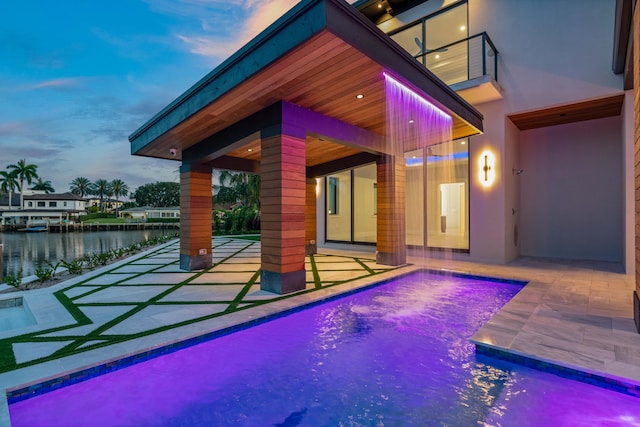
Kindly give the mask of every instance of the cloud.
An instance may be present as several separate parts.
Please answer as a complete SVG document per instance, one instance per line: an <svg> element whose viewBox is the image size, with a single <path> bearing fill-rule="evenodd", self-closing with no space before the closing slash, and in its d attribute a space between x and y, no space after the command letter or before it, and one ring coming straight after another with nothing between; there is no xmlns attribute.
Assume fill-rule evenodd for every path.
<svg viewBox="0 0 640 427"><path fill-rule="evenodd" d="M35 90L51 88L58 89L69 89L78 87L84 79L82 78L60 78L44 81L27 87L28 90Z"/></svg>
<svg viewBox="0 0 640 427"><path fill-rule="evenodd" d="M0 136L5 137L11 136L18 135L22 134L27 128L27 123L23 121L5 123L4 124L0 123Z"/></svg>
<svg viewBox="0 0 640 427"><path fill-rule="evenodd" d="M236 51L234 43L227 40L223 40L219 38L209 38L202 36L191 37L182 35L177 35L176 37L187 45L190 53L216 59L223 59L228 57Z"/></svg>
<svg viewBox="0 0 640 427"><path fill-rule="evenodd" d="M255 0L237 0L233 2L223 2L216 0L182 0L182 3L187 3L193 5L216 7L220 10L220 5L232 3L237 8L244 12L239 27L233 18L221 34L209 34L207 30L215 28L219 31L221 26L220 21L211 26L210 21L200 19L200 28L206 33L191 34L179 33L175 36L185 44L189 52L198 55L219 60L223 60L227 58L279 18L296 4L299 0L268 0L259 2Z"/></svg>

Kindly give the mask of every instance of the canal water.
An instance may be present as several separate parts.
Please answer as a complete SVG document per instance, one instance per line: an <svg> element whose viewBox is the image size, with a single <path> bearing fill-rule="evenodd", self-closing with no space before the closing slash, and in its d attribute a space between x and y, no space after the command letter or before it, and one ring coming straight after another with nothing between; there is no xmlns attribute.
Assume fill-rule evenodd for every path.
<svg viewBox="0 0 640 427"><path fill-rule="evenodd" d="M45 265L50 262L54 264L60 260L71 261L86 254L104 252L111 249L127 247L132 244L154 237L176 233L176 230L137 230L133 231L101 231L60 233L38 232L0 232L0 244L4 244L2 271L4 277L8 274L16 274L22 266L23 277L33 275L37 267Z"/></svg>

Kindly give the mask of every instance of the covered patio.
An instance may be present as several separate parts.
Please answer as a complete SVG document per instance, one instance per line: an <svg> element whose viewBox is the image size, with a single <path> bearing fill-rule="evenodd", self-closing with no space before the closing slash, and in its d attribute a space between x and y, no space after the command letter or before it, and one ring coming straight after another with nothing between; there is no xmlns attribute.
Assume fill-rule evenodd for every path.
<svg viewBox="0 0 640 427"><path fill-rule="evenodd" d="M482 116L344 0L307 0L300 3L160 112L130 136L132 154L181 161L181 221L180 268L188 271L211 267L211 188L213 168L259 173L261 177L261 289L281 294L305 289L305 254L316 253L316 178L339 170L375 162L377 166L377 229L376 260L379 264L395 266L406 263L404 176L404 159L388 147L384 73L390 74L453 118L453 139L480 133L482 129Z"/></svg>

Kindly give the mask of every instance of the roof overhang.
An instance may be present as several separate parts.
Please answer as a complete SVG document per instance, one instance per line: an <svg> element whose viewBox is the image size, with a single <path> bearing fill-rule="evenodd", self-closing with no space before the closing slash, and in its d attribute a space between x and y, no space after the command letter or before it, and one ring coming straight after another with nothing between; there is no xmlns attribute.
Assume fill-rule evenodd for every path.
<svg viewBox="0 0 640 427"><path fill-rule="evenodd" d="M633 15L636 3L636 0L616 0L614 39L613 59L612 68L615 74L624 74L624 90L632 89L634 84L633 78L634 70L634 48L633 25Z"/></svg>
<svg viewBox="0 0 640 427"><path fill-rule="evenodd" d="M217 143L211 138L244 121L248 120L282 101L377 135L385 135L385 93L383 71L393 74L453 117L453 138L465 137L482 132L482 115L344 0L304 0L166 107L129 137L132 154L144 156L180 160L183 152L208 139L208 145ZM238 147L238 143L218 152L219 157ZM246 137L241 143L249 144L256 138ZM356 94L363 94L364 98L356 100Z"/></svg>

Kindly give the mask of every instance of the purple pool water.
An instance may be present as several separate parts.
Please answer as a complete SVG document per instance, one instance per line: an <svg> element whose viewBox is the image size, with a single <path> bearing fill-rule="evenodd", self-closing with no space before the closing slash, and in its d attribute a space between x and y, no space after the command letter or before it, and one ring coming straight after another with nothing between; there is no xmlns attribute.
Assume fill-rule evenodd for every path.
<svg viewBox="0 0 640 427"><path fill-rule="evenodd" d="M10 405L10 413L13 426L299 426L595 426L640 425L640 401L633 397L491 359L477 359L468 338L521 288L517 285L463 278L417 274L169 354L96 378Z"/></svg>

